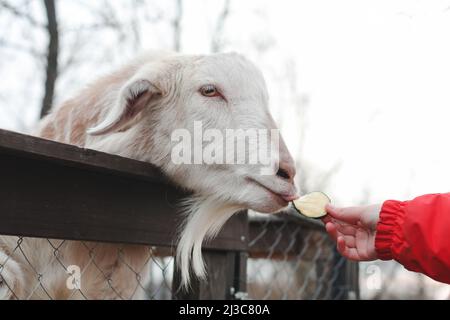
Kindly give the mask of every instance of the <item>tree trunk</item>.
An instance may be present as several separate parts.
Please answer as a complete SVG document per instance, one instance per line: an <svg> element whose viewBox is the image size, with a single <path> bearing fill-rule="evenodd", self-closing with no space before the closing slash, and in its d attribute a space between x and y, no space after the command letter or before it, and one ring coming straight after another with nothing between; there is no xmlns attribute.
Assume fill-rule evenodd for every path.
<svg viewBox="0 0 450 320"><path fill-rule="evenodd" d="M40 116L41 118L45 116L50 110L52 106L53 102L55 87L56 82L58 74L58 62L59 40L57 16L56 12L55 1L53 0L44 0L47 18L47 31L49 36L49 40L47 56L46 78L45 87L44 97L43 98Z"/></svg>

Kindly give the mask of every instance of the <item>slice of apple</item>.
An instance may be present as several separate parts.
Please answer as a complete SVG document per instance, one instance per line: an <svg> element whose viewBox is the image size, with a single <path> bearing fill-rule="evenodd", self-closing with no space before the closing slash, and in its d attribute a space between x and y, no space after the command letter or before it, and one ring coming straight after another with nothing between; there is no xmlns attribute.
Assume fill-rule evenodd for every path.
<svg viewBox="0 0 450 320"><path fill-rule="evenodd" d="M330 198L322 192L312 192L307 194L292 202L295 209L301 214L307 217L312 218L319 218L323 217L327 214L326 209L326 205L331 202Z"/></svg>

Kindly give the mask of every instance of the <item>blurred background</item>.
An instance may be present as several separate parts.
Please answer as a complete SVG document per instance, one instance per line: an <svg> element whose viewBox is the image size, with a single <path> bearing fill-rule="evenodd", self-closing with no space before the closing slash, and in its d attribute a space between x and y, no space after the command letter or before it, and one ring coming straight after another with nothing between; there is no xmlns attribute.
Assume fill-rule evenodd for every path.
<svg viewBox="0 0 450 320"><path fill-rule="evenodd" d="M0 128L28 133L52 105L59 104L95 78L115 68L146 49L170 49L188 53L207 53L223 51L235 51L246 55L262 69L267 81L271 98L271 110L297 163L299 171L298 182L304 192L314 190L326 191L337 205L353 205L382 202L387 199L408 199L426 193L449 192L450 172L450 1L402 0L314 0L276 0L119 0L113 1L63 0L0 0ZM403 298L450 299L450 286L437 283L424 276L409 272L393 262L361 263L360 278L361 294L364 299Z"/></svg>

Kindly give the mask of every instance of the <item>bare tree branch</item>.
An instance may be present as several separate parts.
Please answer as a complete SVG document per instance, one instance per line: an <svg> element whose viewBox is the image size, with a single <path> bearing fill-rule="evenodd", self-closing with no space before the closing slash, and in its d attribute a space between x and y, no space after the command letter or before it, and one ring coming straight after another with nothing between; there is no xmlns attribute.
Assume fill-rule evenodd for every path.
<svg viewBox="0 0 450 320"><path fill-rule="evenodd" d="M3 38L0 38L0 47L3 48L22 52L30 55L42 62L44 60L45 56L44 54L34 49L34 48L22 45L21 44L8 41Z"/></svg>
<svg viewBox="0 0 450 320"><path fill-rule="evenodd" d="M221 12L217 20L213 35L212 36L211 48L211 52L220 52L223 46L223 34L225 25L230 13L230 5L231 1L229 0L225 0L225 2Z"/></svg>
<svg viewBox="0 0 450 320"><path fill-rule="evenodd" d="M181 48L181 22L183 15L183 0L174 0L176 1L175 6L176 13L173 22L172 21L174 36L174 50L178 52Z"/></svg>
<svg viewBox="0 0 450 320"><path fill-rule="evenodd" d="M31 15L26 12L24 12L8 3L8 2L4 0L0 0L0 7L1 7L7 10L12 14L17 17L26 21L31 25L35 27L44 28L45 28L45 25L44 25L33 18Z"/></svg>
<svg viewBox="0 0 450 320"><path fill-rule="evenodd" d="M40 116L41 118L47 114L52 107L56 82L58 74L58 64L59 42L59 38L57 17L55 4L55 0L44 0L44 3L48 22L47 26L47 30L49 37L49 42L47 56L46 78L44 98L43 99Z"/></svg>

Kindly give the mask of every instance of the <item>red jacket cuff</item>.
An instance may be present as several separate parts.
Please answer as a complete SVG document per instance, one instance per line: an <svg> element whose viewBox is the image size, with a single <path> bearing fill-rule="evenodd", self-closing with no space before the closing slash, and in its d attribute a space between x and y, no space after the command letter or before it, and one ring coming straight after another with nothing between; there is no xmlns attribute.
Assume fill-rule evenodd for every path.
<svg viewBox="0 0 450 320"><path fill-rule="evenodd" d="M395 258L399 252L398 247L404 241L401 229L403 224L405 213L404 208L407 202L393 200L389 200L384 202L380 213L380 217L377 226L375 240L375 248L379 259L384 260L390 260Z"/></svg>

